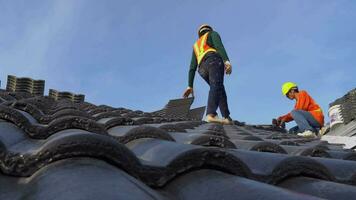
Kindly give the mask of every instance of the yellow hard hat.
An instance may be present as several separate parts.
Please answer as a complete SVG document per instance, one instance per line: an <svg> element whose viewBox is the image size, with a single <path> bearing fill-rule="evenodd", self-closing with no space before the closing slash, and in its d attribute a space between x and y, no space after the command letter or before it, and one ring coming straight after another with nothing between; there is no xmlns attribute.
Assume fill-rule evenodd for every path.
<svg viewBox="0 0 356 200"><path fill-rule="evenodd" d="M283 84L282 87L282 91L283 95L287 95L287 94L292 88L296 88L298 87L297 84L296 84L292 82L287 82Z"/></svg>

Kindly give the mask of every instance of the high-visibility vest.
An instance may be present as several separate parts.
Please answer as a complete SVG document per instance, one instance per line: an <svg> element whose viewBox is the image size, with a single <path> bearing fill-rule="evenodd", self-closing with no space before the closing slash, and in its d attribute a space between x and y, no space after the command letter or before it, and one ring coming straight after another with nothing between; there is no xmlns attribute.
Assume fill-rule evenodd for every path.
<svg viewBox="0 0 356 200"><path fill-rule="evenodd" d="M199 65L205 55L209 52L216 52L216 50L208 45L207 42L207 40L209 32L207 33L206 33L198 39L195 43L193 47L198 64Z"/></svg>

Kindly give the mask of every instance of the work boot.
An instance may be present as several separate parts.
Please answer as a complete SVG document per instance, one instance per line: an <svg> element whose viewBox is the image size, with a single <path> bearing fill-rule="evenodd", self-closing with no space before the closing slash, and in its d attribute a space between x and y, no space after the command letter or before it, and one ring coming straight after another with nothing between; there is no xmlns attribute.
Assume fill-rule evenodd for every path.
<svg viewBox="0 0 356 200"><path fill-rule="evenodd" d="M325 126L323 126L319 131L319 136L323 136L326 132L327 134L328 128Z"/></svg>
<svg viewBox="0 0 356 200"><path fill-rule="evenodd" d="M303 133L299 133L296 135L301 136L307 138L315 138L316 137L315 133L309 130L304 131Z"/></svg>
<svg viewBox="0 0 356 200"><path fill-rule="evenodd" d="M217 115L215 116L213 116L209 114L206 116L206 121L210 123L222 123L221 119L219 119Z"/></svg>
<svg viewBox="0 0 356 200"><path fill-rule="evenodd" d="M234 124L232 119L230 118L232 117L225 117L227 118L223 118L221 122L222 124L227 125L233 125Z"/></svg>

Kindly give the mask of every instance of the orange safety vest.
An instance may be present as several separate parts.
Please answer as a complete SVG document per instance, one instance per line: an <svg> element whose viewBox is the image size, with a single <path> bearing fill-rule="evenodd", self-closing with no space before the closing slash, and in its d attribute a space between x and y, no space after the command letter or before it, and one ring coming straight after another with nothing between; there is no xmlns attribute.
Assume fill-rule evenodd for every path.
<svg viewBox="0 0 356 200"><path fill-rule="evenodd" d="M205 55L209 52L216 52L216 50L208 45L207 42L207 40L209 32L207 33L206 33L198 39L195 43L193 47L198 64L199 65Z"/></svg>

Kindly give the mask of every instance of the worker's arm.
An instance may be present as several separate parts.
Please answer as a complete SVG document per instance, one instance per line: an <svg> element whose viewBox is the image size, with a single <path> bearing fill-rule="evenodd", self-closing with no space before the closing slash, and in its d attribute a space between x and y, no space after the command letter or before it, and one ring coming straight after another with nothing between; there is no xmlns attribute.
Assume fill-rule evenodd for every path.
<svg viewBox="0 0 356 200"><path fill-rule="evenodd" d="M229 63L229 59L227 55L227 54L220 37L218 33L214 31L211 31L208 38L208 44L212 47L217 50L217 51L223 59L224 63L228 61Z"/></svg>
<svg viewBox="0 0 356 200"><path fill-rule="evenodd" d="M197 60L195 55L194 50L193 50L191 62L189 71L188 86L189 87L193 88L193 85L195 74L197 67Z"/></svg>
<svg viewBox="0 0 356 200"><path fill-rule="evenodd" d="M291 113L288 113L288 114L278 117L278 119L276 120L283 122L289 122L293 120L292 115L291 117Z"/></svg>
<svg viewBox="0 0 356 200"><path fill-rule="evenodd" d="M300 91L298 95L298 99L296 103L295 108L297 110L303 110L308 111L308 108L310 104L311 98L306 91Z"/></svg>
<svg viewBox="0 0 356 200"><path fill-rule="evenodd" d="M194 98L193 85L195 75L195 73L197 66L197 60L195 56L194 49L193 51L190 67L189 71L188 86L186 90L184 91L183 96L185 98L189 97L189 96L191 93Z"/></svg>
<svg viewBox="0 0 356 200"><path fill-rule="evenodd" d="M222 42L220 37L218 33L214 31L213 31L209 34L208 41L208 45L212 45L210 46L212 47L217 50L217 51L222 58L225 66L225 71L227 75L231 74L232 70L231 64L228 57L225 49Z"/></svg>

